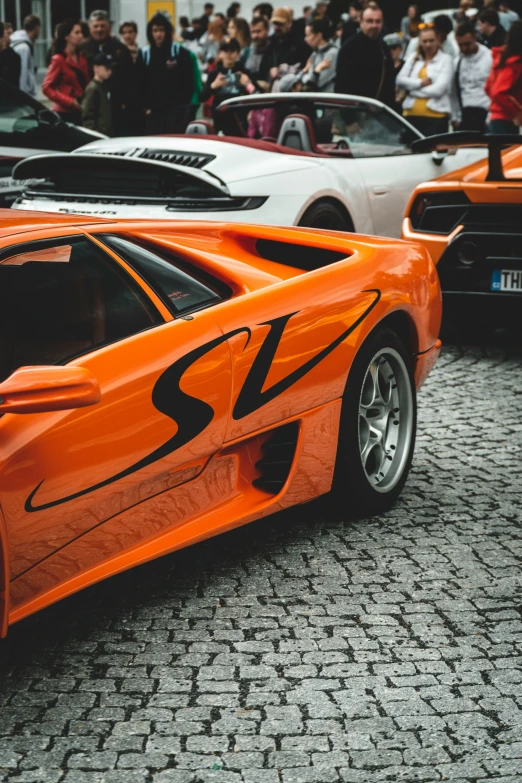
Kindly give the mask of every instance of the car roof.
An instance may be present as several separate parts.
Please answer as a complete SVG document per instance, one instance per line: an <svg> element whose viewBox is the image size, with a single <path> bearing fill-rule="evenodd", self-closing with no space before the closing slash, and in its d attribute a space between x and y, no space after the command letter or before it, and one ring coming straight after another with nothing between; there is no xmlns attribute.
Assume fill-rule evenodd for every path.
<svg viewBox="0 0 522 783"><path fill-rule="evenodd" d="M84 217L76 215L72 216L50 213L5 209L0 209L0 236L1 238L35 230L44 229L55 229L104 223L110 223L110 220L104 220L94 219L88 216Z"/></svg>

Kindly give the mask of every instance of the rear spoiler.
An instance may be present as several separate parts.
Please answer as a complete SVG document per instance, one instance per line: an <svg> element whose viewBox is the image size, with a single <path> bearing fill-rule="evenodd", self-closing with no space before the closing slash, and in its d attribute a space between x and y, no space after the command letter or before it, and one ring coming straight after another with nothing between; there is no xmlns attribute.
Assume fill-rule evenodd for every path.
<svg viewBox="0 0 522 783"><path fill-rule="evenodd" d="M483 134L478 131L460 131L453 133L447 133L424 138L414 141L411 146L413 152L420 153L435 151L445 152L451 149L466 147L488 147L488 172L485 181L505 181L502 159L502 151L506 148L522 144L522 136L517 134Z"/></svg>
<svg viewBox="0 0 522 783"><path fill-rule="evenodd" d="M160 161L93 153L40 154L20 161L13 169L12 178L21 180L34 179L51 181L58 192L73 195L99 196L100 198L115 197L159 198L172 196L177 189L188 186L199 185L216 196L229 196L228 187L219 177L206 172L172 163Z"/></svg>

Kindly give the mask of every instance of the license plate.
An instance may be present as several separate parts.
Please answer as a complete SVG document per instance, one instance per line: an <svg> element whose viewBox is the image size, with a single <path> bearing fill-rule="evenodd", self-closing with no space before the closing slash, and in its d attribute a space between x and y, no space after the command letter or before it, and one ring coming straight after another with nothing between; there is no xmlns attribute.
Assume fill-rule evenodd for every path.
<svg viewBox="0 0 522 783"><path fill-rule="evenodd" d="M522 270L494 270L492 276L491 291L501 291L522 292Z"/></svg>

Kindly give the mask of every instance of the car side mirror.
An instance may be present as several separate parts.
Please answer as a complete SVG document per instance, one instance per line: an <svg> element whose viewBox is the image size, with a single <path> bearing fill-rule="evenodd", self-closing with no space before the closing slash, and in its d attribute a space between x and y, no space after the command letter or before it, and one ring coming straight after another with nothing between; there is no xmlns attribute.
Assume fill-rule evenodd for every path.
<svg viewBox="0 0 522 783"><path fill-rule="evenodd" d="M38 124L44 126L53 127L63 122L57 112L45 108L38 111L37 116Z"/></svg>
<svg viewBox="0 0 522 783"><path fill-rule="evenodd" d="M0 414L9 413L33 413L75 409L96 404L101 400L101 394L98 382L87 368L72 366L65 367L49 365L50 366L33 366L21 367L10 375L0 386Z"/></svg>

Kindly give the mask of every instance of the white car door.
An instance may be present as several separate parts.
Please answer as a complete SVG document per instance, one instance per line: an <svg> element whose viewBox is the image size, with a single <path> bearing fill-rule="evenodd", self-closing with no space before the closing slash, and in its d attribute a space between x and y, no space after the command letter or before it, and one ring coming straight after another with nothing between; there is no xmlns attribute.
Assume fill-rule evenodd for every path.
<svg viewBox="0 0 522 783"><path fill-rule="evenodd" d="M412 154L410 144L421 135L401 118L382 105L365 104L363 98L358 106L338 111L336 126L339 133L336 137L338 144L346 143L356 161L365 183L373 220L375 234L383 236L400 237L402 221L407 203L413 189L420 183L434 179L450 171L466 165L485 155L483 150L460 150L456 155L445 155L437 161L432 153Z"/></svg>

